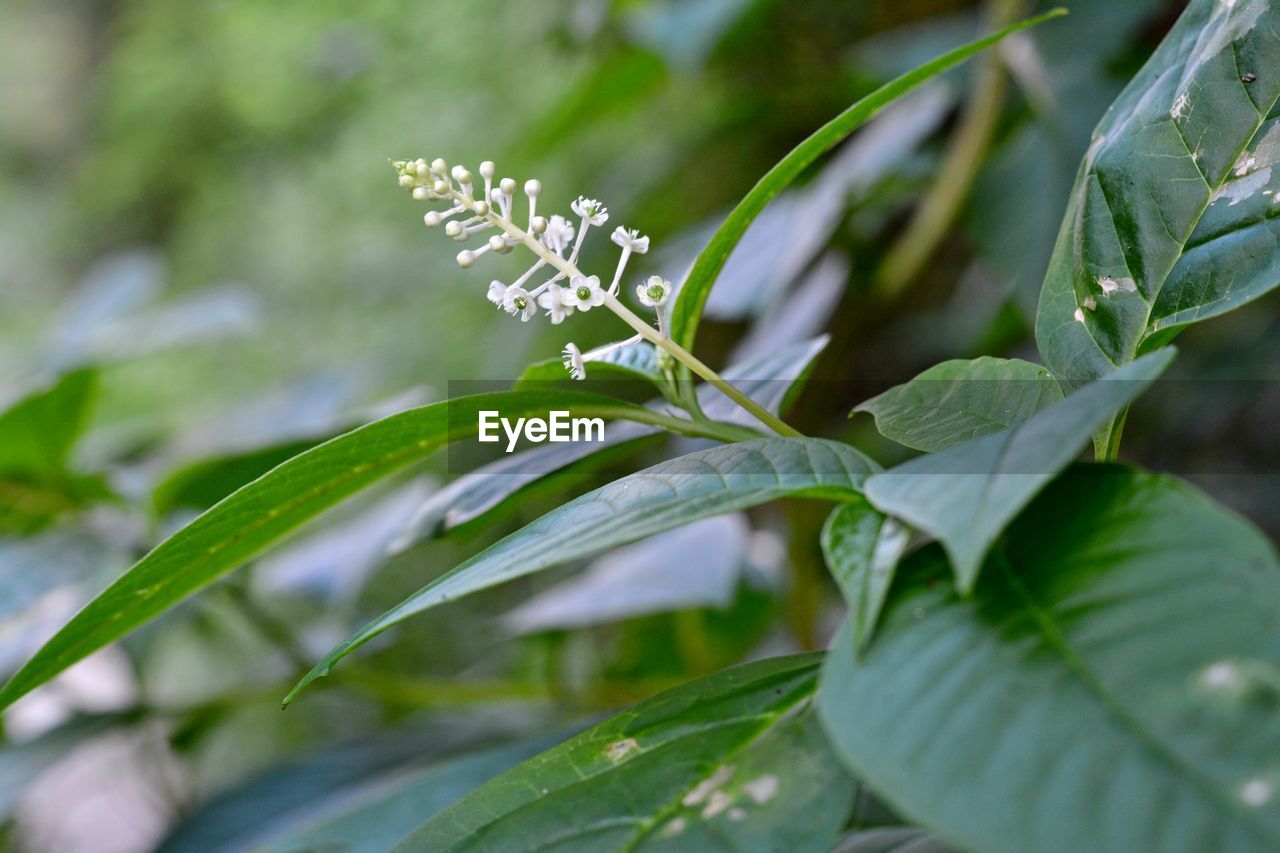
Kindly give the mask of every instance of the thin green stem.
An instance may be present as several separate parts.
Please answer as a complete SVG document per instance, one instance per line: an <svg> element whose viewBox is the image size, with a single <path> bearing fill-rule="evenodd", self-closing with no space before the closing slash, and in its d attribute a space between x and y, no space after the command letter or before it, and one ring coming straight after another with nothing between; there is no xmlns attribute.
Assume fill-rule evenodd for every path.
<svg viewBox="0 0 1280 853"><path fill-rule="evenodd" d="M785 436L797 436L801 434L751 399L690 353L647 323L610 294L605 292L604 304L645 339L672 356L775 432ZM578 267L559 255L549 250L524 229L489 210L484 215L487 220L517 240L546 262L571 279L583 275ZM451 190L451 196L458 202L474 210L475 200Z"/></svg>

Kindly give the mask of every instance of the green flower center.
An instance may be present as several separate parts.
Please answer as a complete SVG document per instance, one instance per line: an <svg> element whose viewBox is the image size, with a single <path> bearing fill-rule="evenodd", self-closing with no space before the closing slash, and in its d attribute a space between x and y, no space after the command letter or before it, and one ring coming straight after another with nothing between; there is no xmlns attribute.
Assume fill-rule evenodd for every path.
<svg viewBox="0 0 1280 853"><path fill-rule="evenodd" d="M579 286L576 290L577 299L584 300L590 299L591 294L591 289L586 286Z"/></svg>
<svg viewBox="0 0 1280 853"><path fill-rule="evenodd" d="M524 297L516 297L513 301L513 303L518 309L523 310L527 307L528 303Z"/></svg>
<svg viewBox="0 0 1280 853"><path fill-rule="evenodd" d="M646 292L650 299L656 301L662 299L664 292L661 286L654 285L649 287Z"/></svg>

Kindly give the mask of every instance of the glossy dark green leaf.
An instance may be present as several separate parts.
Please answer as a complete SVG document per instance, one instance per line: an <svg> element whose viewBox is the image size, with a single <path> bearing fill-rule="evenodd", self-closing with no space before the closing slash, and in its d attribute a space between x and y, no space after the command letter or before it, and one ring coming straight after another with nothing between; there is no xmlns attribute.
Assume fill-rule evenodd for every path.
<svg viewBox="0 0 1280 853"><path fill-rule="evenodd" d="M177 509L207 509L242 486L256 479L281 464L321 443L323 438L297 439L237 453L232 453L189 463L169 473L152 489L152 510L158 517Z"/></svg>
<svg viewBox="0 0 1280 853"><path fill-rule="evenodd" d="M1278 159L1276 128L1262 124L1280 96L1280 10L1265 0L1193 0L1168 36L1100 122L1076 182L1042 292L1036 326L1037 340L1045 362L1059 378L1074 384L1095 378L1166 341L1177 328L1237 306L1279 283L1274 225L1274 189L1271 166Z"/></svg>
<svg viewBox="0 0 1280 853"><path fill-rule="evenodd" d="M0 475L17 477L33 481L55 480L66 475L70 451L86 426L97 387L97 372L91 368L64 374L51 386L22 398L0 414Z"/></svg>
<svg viewBox="0 0 1280 853"><path fill-rule="evenodd" d="M871 413L882 435L910 448L933 452L1020 424L1044 408L1061 400L1063 396L1059 384L1045 368L1023 360L982 357L971 360L954 360L943 362L925 371L907 383L895 387L859 405L854 411Z"/></svg>
<svg viewBox="0 0 1280 853"><path fill-rule="evenodd" d="M549 444L520 451L488 464L453 481L429 498L395 546L399 549L482 517L548 477L576 463L576 471L592 470L616 457L607 450L616 447L621 452L639 447L640 440L660 433L660 429L640 424L624 424L609 431L603 443ZM788 399L830 339L822 335L775 349L727 368L722 375L772 414L782 414ZM700 403L707 417L747 427L758 426L758 422L716 389L703 385L697 391ZM670 407L660 402L649 405L664 409Z"/></svg>
<svg viewBox="0 0 1280 853"><path fill-rule="evenodd" d="M1171 349L1149 354L1080 389L1017 426L910 461L867 480L866 495L876 507L941 540L954 566L957 584L963 592L972 589L986 553L1007 524L1048 483L1080 453L1092 434L1118 410L1139 396L1166 368L1175 353Z"/></svg>
<svg viewBox="0 0 1280 853"><path fill-rule="evenodd" d="M661 381L663 376L657 364L656 351L652 344L641 342L606 353L588 364L587 373L589 379L624 380L641 380L655 383ZM554 358L536 362L526 367L516 382L516 388L538 387L541 383L572 380L561 359Z"/></svg>
<svg viewBox="0 0 1280 853"><path fill-rule="evenodd" d="M833 756L810 708L820 656L805 655L767 660L729 669L658 695L498 777L426 823L400 845L399 850L463 851L508 851L542 849L740 851L829 851L853 806L854 783Z"/></svg>
<svg viewBox="0 0 1280 853"><path fill-rule="evenodd" d="M687 349L692 349L702 311L711 288L733 249L752 222L772 199L795 180L814 161L895 100L930 79L959 64L1011 34L1063 14L1061 9L1020 23L945 54L891 81L857 102L809 136L766 173L727 217L695 262L677 295L672 309L670 330L672 338Z"/></svg>
<svg viewBox="0 0 1280 853"><path fill-rule="evenodd" d="M879 513L862 497L841 503L830 515L822 532L821 543L827 567L836 581L848 606L856 650L861 650L871 638L897 566L909 542L910 531L898 522Z"/></svg>
<svg viewBox="0 0 1280 853"><path fill-rule="evenodd" d="M842 500L858 494L865 478L876 468L873 462L848 445L828 440L780 437L723 445L672 459L618 480L559 507L493 545L432 582L346 639L329 653L291 692L286 703L351 651L405 619L443 603L527 575L710 516L733 512L783 497L809 497Z"/></svg>
<svg viewBox="0 0 1280 853"><path fill-rule="evenodd" d="M960 597L944 582L949 570L941 551L934 546L904 561L875 641L856 662L847 626L827 656L819 699L820 712L836 747L853 770L906 817L933 829L965 850L1079 853L1083 850L1174 853L1271 851L1280 847L1280 569L1273 546L1251 525L1182 482L1113 465L1079 465L1049 487L1012 526L970 599Z"/></svg>
<svg viewBox="0 0 1280 853"><path fill-rule="evenodd" d="M476 433L479 410L500 410L506 417L545 414L550 407L571 411L573 415L653 421L655 412L594 394L569 391L515 392L465 397L399 413L347 433L297 456L232 494L158 546L97 597L64 627L0 690L0 708L7 705L92 652L128 633L247 561L312 518L352 494L423 459L450 442Z"/></svg>

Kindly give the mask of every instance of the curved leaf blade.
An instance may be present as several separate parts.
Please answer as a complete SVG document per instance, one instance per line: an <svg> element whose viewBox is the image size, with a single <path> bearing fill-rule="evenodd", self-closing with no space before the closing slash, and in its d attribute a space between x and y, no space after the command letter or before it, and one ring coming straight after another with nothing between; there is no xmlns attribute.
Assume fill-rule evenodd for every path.
<svg viewBox="0 0 1280 853"><path fill-rule="evenodd" d="M1065 10L1055 9L1045 14L1019 23L947 53L889 82L857 102L809 136L767 172L728 216L699 255L676 296L672 309L670 333L673 339L686 349L692 349L701 315L709 293L730 254L750 225L770 201L789 185L814 161L895 100L925 82L959 64L1011 34L1065 14Z"/></svg>
<svg viewBox="0 0 1280 853"><path fill-rule="evenodd" d="M475 434L479 410L500 409L506 417L546 414L549 405L581 416L649 419L653 412L602 396L578 391L549 392L511 392L464 397L398 413L333 439L289 460L231 494L154 549L94 599L36 653L0 690L0 709L89 654L119 638L239 566L315 516L354 493L421 460L452 441Z"/></svg>
<svg viewBox="0 0 1280 853"><path fill-rule="evenodd" d="M895 520L878 513L863 497L841 503L830 515L822 532L821 543L825 561L849 608L855 648L860 651L869 641L874 631L897 566L909 543L910 531Z"/></svg>
<svg viewBox="0 0 1280 853"><path fill-rule="evenodd" d="M935 452L1021 423L1063 397L1060 385L1044 367L1019 359L982 357L972 360L951 360L935 365L908 382L890 389L856 407L854 411L872 414L880 434L904 446L927 452Z"/></svg>
<svg viewBox="0 0 1280 853"><path fill-rule="evenodd" d="M1225 309L1273 285L1275 248L1263 230L1248 238L1241 229L1254 224L1244 220L1231 227L1257 257L1253 271L1241 277L1208 267L1204 252L1175 274L1175 269L1194 242L1201 220L1212 233L1223 227L1205 212L1214 203L1226 208L1260 190L1270 176L1270 168L1251 174L1248 149L1280 95L1280 10L1264 0L1229 3L1214 0L1193 0L1168 36L1100 122L1076 182L1041 295L1036 324L1036 338L1045 363L1061 379L1073 385L1098 377L1169 337L1162 323L1185 324ZM1240 246L1230 241L1212 247L1217 252ZM1165 296L1164 288L1172 281L1175 289Z"/></svg>
<svg viewBox="0 0 1280 853"><path fill-rule="evenodd" d="M438 605L505 582L711 516L725 514L783 497L809 497L842 500L859 494L864 479L876 468L873 462L848 445L823 439L777 437L719 446L669 460L606 485L557 508L454 568L365 626L333 649L286 697L285 704L354 649L403 620Z"/></svg>
<svg viewBox="0 0 1280 853"><path fill-rule="evenodd" d="M855 785L828 748L811 706L820 656L803 655L768 660L732 668L658 695L498 777L426 823L396 849L434 851L560 849L652 849L829 851L852 808Z"/></svg>
<svg viewBox="0 0 1280 853"><path fill-rule="evenodd" d="M1172 349L1149 354L1084 387L1017 426L910 461L867 480L866 497L880 510L940 539L954 566L957 584L962 591L972 590L987 551L1009 521L1046 485L1079 454L1091 435L1122 407L1137 397L1161 374L1175 355Z"/></svg>
<svg viewBox="0 0 1280 853"><path fill-rule="evenodd" d="M949 571L939 550L930 548L903 565L876 641L856 662L847 625L828 657L819 696L820 713L837 749L856 772L904 813L966 849L1009 851L1265 851L1280 847L1280 784L1274 759L1280 752L1277 676L1280 671L1280 567L1271 544L1252 526L1178 480L1111 465L1080 465L1058 480L1019 518L969 600L935 582Z"/></svg>
<svg viewBox="0 0 1280 853"><path fill-rule="evenodd" d="M641 380L653 383L662 382L663 376L657 364L656 350L653 345L643 341L607 353L590 361L589 379L632 380ZM538 387L543 382L572 381L561 359L553 358L536 362L527 366L516 381L515 389L520 390Z"/></svg>

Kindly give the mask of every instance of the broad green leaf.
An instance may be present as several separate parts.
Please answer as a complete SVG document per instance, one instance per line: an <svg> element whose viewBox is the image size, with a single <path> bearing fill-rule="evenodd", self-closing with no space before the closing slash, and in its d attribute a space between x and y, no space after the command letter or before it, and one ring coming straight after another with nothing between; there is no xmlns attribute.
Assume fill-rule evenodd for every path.
<svg viewBox="0 0 1280 853"><path fill-rule="evenodd" d="M477 519L502 506L515 496L524 497L531 486L545 481L548 476L576 463L576 471L591 470L614 459L619 454L607 452L612 448L622 451L638 447L641 439L660 434L660 429L639 424L625 424L609 431L603 443L549 444L514 453L458 478L437 492L425 503L395 547L406 548L420 540L434 536ZM798 383L830 340L823 335L779 348L727 368L722 375L772 414L781 414ZM696 392L707 417L749 427L758 426L758 422L717 390L703 384ZM668 408L662 401L649 404L656 408Z"/></svg>
<svg viewBox="0 0 1280 853"><path fill-rule="evenodd" d="M676 296L671 315L671 337L685 349L692 349L702 311L711 288L733 249L752 222L772 199L795 180L810 164L895 100L928 80L957 65L1009 35L1063 14L1062 10L1055 11L1027 20L945 54L891 81L857 102L809 136L766 173L728 216L698 257Z"/></svg>
<svg viewBox="0 0 1280 853"><path fill-rule="evenodd" d="M897 386L859 405L854 411L871 413L881 434L905 446L922 451L933 452L1020 424L1044 408L1062 399L1062 391L1058 383L1045 368L1023 360L982 357L972 360L951 360L934 366L905 384Z"/></svg>
<svg viewBox="0 0 1280 853"><path fill-rule="evenodd" d="M558 391L554 392L513 392L465 397L399 413L367 425L318 446L281 465L232 494L158 546L80 611L0 691L0 709L87 655L128 633L247 561L312 518L352 494L423 459L450 442L476 433L479 410L499 410L507 417L545 414L550 407L569 411L575 416L631 418L652 422L655 412L585 392Z"/></svg>
<svg viewBox="0 0 1280 853"><path fill-rule="evenodd" d="M435 606L496 585L713 515L730 513L783 497L806 497L841 500L858 494L865 478L874 470L874 463L848 445L828 440L804 438L770 438L719 446L672 459L623 478L569 502L506 537L440 577L353 634L335 648L289 693L286 704L311 682L327 673L336 662L359 646L402 621Z"/></svg>
<svg viewBox="0 0 1280 853"><path fill-rule="evenodd" d="M1274 189L1266 196L1279 137L1262 123L1280 97L1280 11L1266 0L1193 0L1174 28L1104 117L1081 167L1042 290L1036 325L1037 342L1046 363L1060 379L1075 384L1097 377L1167 340L1172 330L1247 301L1279 282L1273 226Z"/></svg>
<svg viewBox="0 0 1280 853"><path fill-rule="evenodd" d="M589 379L642 380L655 383L664 379L657 363L656 351L652 344L641 342L609 352L590 362L587 369ZM516 389L536 388L545 382L567 381L571 379L561 359L553 358L536 362L526 367L516 382Z"/></svg>
<svg viewBox="0 0 1280 853"><path fill-rule="evenodd" d="M497 851L537 849L743 851L828 851L851 811L855 785L831 753L811 708L820 656L804 655L763 661L729 669L660 694L498 777L423 825L396 849L407 851Z"/></svg>
<svg viewBox="0 0 1280 853"><path fill-rule="evenodd" d="M32 481L50 481L66 477L70 451L86 426L97 387L97 372L92 369L82 369L64 375L50 387L24 397L0 414L0 476L10 476Z"/></svg>
<svg viewBox="0 0 1280 853"><path fill-rule="evenodd" d="M971 591L987 551L1006 525L1032 498L1080 453L1092 434L1118 410L1136 398L1162 373L1174 356L1172 349L1149 354L1082 388L1019 425L911 461L867 480L866 496L878 509L940 539L951 559L960 590Z"/></svg>
<svg viewBox="0 0 1280 853"><path fill-rule="evenodd" d="M1182 482L1113 465L1078 465L1054 483L1013 525L970 598L962 598L942 582L949 570L940 550L929 547L903 563L874 644L856 661L848 625L827 656L819 699L820 713L837 749L856 773L908 818L928 826L963 849L992 851L1184 853L1280 850L1280 606L1280 564L1270 543L1251 525Z"/></svg>
<svg viewBox="0 0 1280 853"><path fill-rule="evenodd" d="M153 513L159 517L177 509L207 509L242 486L258 478L284 462L318 445L324 438L290 440L251 450L191 462L169 473L153 488L151 500Z"/></svg>
<svg viewBox="0 0 1280 853"><path fill-rule="evenodd" d="M340 850L344 853L384 853L420 826L426 816L434 815L498 775L556 743L543 738L486 750L378 781L345 794L318 816L315 811L289 832L270 837L254 846L265 853L293 853L311 850Z"/></svg>
<svg viewBox="0 0 1280 853"><path fill-rule="evenodd" d="M878 513L863 497L841 503L829 517L822 533L821 544L827 566L837 583L848 606L856 650L861 650L871 638L899 561L905 551L910 539L909 531L895 520Z"/></svg>
<svg viewBox="0 0 1280 853"><path fill-rule="evenodd" d="M948 847L927 831L912 827L887 826L867 829L858 829L844 836L834 848L832 853L952 853L952 848Z"/></svg>

